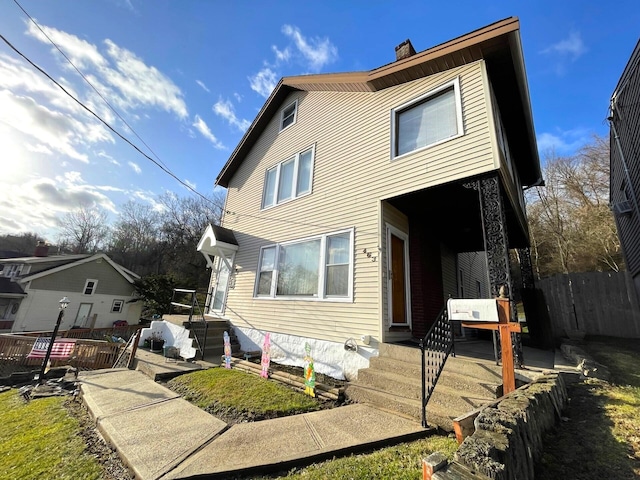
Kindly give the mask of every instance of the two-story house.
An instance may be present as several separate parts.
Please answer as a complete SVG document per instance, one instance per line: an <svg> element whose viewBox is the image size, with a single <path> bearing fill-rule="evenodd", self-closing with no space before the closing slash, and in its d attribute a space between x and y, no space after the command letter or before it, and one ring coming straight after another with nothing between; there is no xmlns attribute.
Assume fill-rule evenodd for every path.
<svg viewBox="0 0 640 480"><path fill-rule="evenodd" d="M522 188L540 182L541 176L517 18L508 18L416 54L409 40L396 48L396 61L369 71L295 76L281 79L215 180L228 190L222 227L209 227L198 246L211 265L213 297L208 314L230 320L245 351L261 347L265 332L271 332L272 358L281 363L300 364L308 342L317 371L349 378L376 353L380 342L400 342L423 337L450 295L494 297L502 285L512 288L509 265L509 248L528 249L529 241Z"/></svg>
<svg viewBox="0 0 640 480"><path fill-rule="evenodd" d="M610 100L609 120L610 128L610 199L627 268L633 279L636 292L640 295L640 211L638 200L640 192L640 40L636 45L614 91Z"/></svg>
<svg viewBox="0 0 640 480"><path fill-rule="evenodd" d="M34 256L0 260L0 331L13 332L51 330L55 324L60 299L65 296L70 300L61 327L62 331L73 327L91 328L112 327L115 321L125 320L130 324L138 324L143 302L131 302L137 298L133 282L139 276L115 263L106 254L48 255L48 247L41 243L36 249Z"/></svg>

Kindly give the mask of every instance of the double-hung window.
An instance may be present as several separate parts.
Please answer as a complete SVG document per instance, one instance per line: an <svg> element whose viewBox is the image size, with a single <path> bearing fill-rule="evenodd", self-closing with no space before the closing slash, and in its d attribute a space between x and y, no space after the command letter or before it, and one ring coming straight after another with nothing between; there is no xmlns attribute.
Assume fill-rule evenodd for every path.
<svg viewBox="0 0 640 480"><path fill-rule="evenodd" d="M83 290L83 294L86 295L93 295L97 286L98 280L94 279L87 279Z"/></svg>
<svg viewBox="0 0 640 480"><path fill-rule="evenodd" d="M353 294L353 229L262 247L261 252L255 289L255 297L299 299L349 301Z"/></svg>
<svg viewBox="0 0 640 480"><path fill-rule="evenodd" d="M392 110L392 158L396 157L437 144L464 134L460 94L459 79L457 78L425 94Z"/></svg>
<svg viewBox="0 0 640 480"><path fill-rule="evenodd" d="M313 165L315 147L313 146L301 152L300 152L276 165L268 170L265 175L264 190L262 204L262 208L268 208L276 205L311 193L312 187Z"/></svg>
<svg viewBox="0 0 640 480"><path fill-rule="evenodd" d="M297 117L297 99L295 101L288 105L281 111L280 126L280 132L291 125L295 124Z"/></svg>

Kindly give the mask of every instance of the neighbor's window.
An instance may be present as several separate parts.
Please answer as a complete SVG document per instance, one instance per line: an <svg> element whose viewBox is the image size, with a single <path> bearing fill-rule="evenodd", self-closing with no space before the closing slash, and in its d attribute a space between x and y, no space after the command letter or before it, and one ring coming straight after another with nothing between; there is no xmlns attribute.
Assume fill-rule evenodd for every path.
<svg viewBox="0 0 640 480"><path fill-rule="evenodd" d="M86 295L93 295L95 292L96 287L98 282L98 280L92 279L87 279L84 287L83 292Z"/></svg>
<svg viewBox="0 0 640 480"><path fill-rule="evenodd" d="M124 301L122 300L114 300L112 304L111 312L114 313L118 313L122 312Z"/></svg>
<svg viewBox="0 0 640 480"><path fill-rule="evenodd" d="M288 105L282 110L281 115L280 127L280 131L295 123L297 118L297 99L294 102Z"/></svg>
<svg viewBox="0 0 640 480"><path fill-rule="evenodd" d="M353 245L353 230L349 230L263 247L261 251L255 289L255 296L262 297L300 299L352 299Z"/></svg>
<svg viewBox="0 0 640 480"><path fill-rule="evenodd" d="M421 149L461 135L463 131L462 113L458 77L452 81L435 89L420 97L392 110L392 123L393 157L397 157L413 151Z"/></svg>
<svg viewBox="0 0 640 480"><path fill-rule="evenodd" d="M312 182L314 153L315 147L311 147L301 152L269 169L265 175L265 179L262 208L267 208L311 193Z"/></svg>

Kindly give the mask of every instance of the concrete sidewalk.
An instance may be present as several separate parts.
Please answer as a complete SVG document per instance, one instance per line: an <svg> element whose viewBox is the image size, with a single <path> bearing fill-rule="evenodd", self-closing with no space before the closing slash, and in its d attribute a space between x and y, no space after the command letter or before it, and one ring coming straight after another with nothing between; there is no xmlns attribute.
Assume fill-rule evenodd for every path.
<svg viewBox="0 0 640 480"><path fill-rule="evenodd" d="M415 421L364 405L353 405L277 419L228 426L223 422L186 401L170 390L156 383L141 372L124 369L113 369L80 373L82 397L103 436L114 446L123 460L139 479L174 479L205 475L211 478L227 478L232 475L249 474L267 469L273 471L370 448L417 439L428 435L432 431L423 428Z"/></svg>

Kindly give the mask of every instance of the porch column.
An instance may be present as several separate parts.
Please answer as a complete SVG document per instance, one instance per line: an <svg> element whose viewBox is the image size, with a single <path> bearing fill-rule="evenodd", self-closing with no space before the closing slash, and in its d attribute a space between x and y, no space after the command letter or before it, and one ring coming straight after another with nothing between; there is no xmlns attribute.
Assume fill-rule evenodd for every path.
<svg viewBox="0 0 640 480"><path fill-rule="evenodd" d="M491 292L492 297L499 297L501 287L505 287L507 296L511 297L512 287L508 247L508 239L502 194L498 176L494 175L477 181L479 196L485 248L487 259Z"/></svg>
<svg viewBox="0 0 640 480"><path fill-rule="evenodd" d="M499 179L497 174L477 181L485 247L489 274L489 280L492 297L500 297L502 287L505 295L511 299L511 321L517 321L517 314L513 298L513 286L510 271L509 246L504 203ZM512 339L514 359L517 366L522 366L523 360L521 339L519 334L513 333Z"/></svg>
<svg viewBox="0 0 640 480"><path fill-rule="evenodd" d="M534 289L535 285L534 274L531 260L531 256L530 247L522 248L517 250L519 259L522 282L522 289Z"/></svg>

